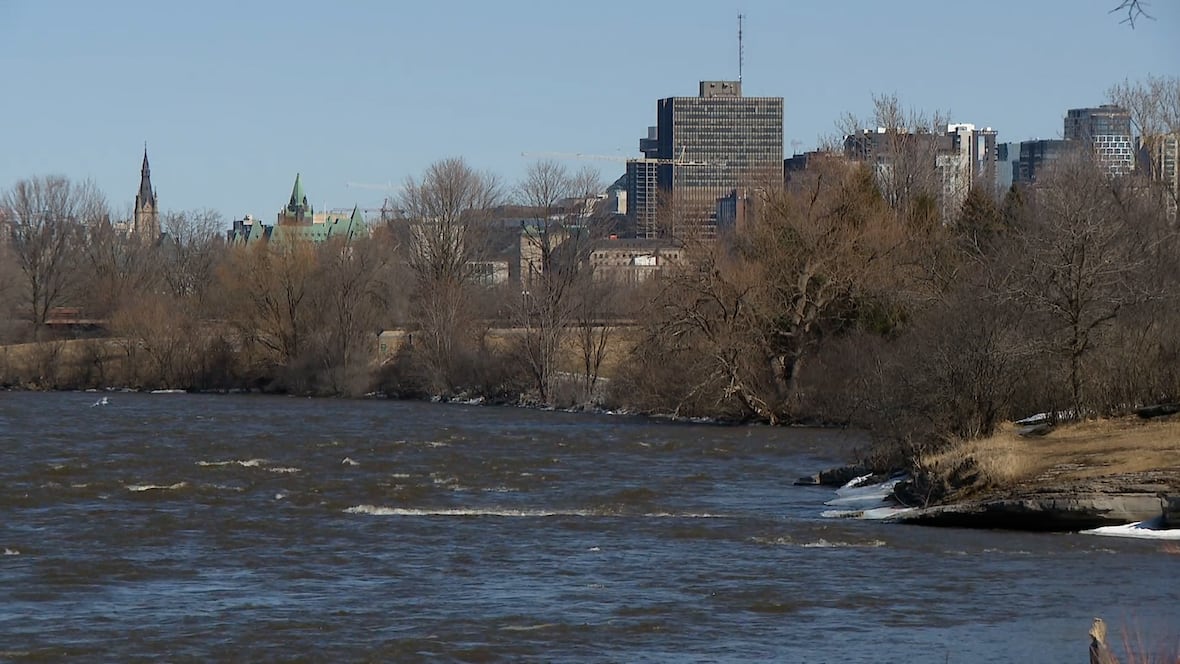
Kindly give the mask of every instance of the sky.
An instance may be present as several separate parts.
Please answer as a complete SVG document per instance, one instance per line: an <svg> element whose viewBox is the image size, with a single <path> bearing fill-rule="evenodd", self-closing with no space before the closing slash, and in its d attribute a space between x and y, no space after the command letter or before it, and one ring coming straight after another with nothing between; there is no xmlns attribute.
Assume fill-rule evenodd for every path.
<svg viewBox="0 0 1180 664"><path fill-rule="evenodd" d="M538 151L638 157L638 140L655 121L657 98L696 95L699 81L738 77L737 15L744 14L743 93L785 97L785 154L814 148L846 114L869 117L874 95L896 94L907 108L998 129L1000 142L1060 137L1065 109L1103 104L1109 86L1127 79L1180 75L1180 1L1154 0L1133 29L1109 12L1120 0L881 1L877 0L602 0L262 1L0 0L0 192L26 177L54 174L97 183L117 214L129 214L136 193L145 142L163 210L214 209L230 221L248 213L269 222L288 199L297 172L316 210L376 208L404 182L441 158L462 157L475 168L495 173L509 186L519 181ZM567 160L569 168L596 167L608 183L625 170L621 162Z"/></svg>

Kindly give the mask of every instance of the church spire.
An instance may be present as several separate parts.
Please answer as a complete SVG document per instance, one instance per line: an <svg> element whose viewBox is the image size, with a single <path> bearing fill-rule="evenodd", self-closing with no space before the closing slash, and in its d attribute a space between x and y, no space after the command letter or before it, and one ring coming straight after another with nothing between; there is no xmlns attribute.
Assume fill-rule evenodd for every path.
<svg viewBox="0 0 1180 664"><path fill-rule="evenodd" d="M150 171L146 143L145 144L143 162L141 172L141 181L137 198L136 205L137 209L149 204L154 210L156 203L155 194L151 186L150 175Z"/></svg>
<svg viewBox="0 0 1180 664"><path fill-rule="evenodd" d="M156 242L160 236L159 214L156 194L151 185L149 164L146 143L145 143L139 190L135 200L132 232L146 242Z"/></svg>

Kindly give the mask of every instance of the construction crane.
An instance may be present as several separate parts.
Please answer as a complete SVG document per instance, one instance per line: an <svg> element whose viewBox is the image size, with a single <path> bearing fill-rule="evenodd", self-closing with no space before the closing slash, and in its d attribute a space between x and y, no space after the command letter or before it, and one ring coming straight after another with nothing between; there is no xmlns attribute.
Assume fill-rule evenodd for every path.
<svg viewBox="0 0 1180 664"><path fill-rule="evenodd" d="M601 160L619 162L638 162L662 165L685 166L724 166L724 163L690 160L684 159L685 148L681 147L681 155L677 158L651 158L601 155L581 153L547 152L522 152L521 157L532 158L578 159L585 160Z"/></svg>

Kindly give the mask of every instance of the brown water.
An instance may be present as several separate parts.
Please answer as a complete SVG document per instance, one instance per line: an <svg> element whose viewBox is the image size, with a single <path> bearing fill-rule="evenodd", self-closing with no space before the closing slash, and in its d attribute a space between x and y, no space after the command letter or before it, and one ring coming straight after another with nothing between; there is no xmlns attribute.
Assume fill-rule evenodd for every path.
<svg viewBox="0 0 1180 664"><path fill-rule="evenodd" d="M1116 632L1131 625L1153 646L1180 638L1180 559L1160 552L1159 544L1084 536L927 529L820 517L829 490L791 486L793 479L839 462L860 436L841 431L673 424L630 417L413 403L236 396L110 394L106 405L94 405L103 395L0 393L0 574L0 661L286 661L481 661L1084 662L1090 619L1102 615Z"/></svg>

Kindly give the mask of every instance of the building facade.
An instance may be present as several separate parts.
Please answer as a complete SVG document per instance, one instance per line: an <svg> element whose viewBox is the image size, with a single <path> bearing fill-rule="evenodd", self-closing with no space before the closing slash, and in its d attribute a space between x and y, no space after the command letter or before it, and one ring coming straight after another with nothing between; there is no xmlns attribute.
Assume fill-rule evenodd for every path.
<svg viewBox="0 0 1180 664"><path fill-rule="evenodd" d="M657 205L668 210L683 223L698 226L708 235L716 232L716 201L736 188L781 180L783 157L783 97L743 97L740 81L701 81L697 97L668 97L657 101L657 124L655 133L641 140L640 146L647 158L628 165L629 172L641 177L633 178L629 198L637 236L646 238L671 237L677 234L675 226L656 224ZM653 169L655 192L651 189Z"/></svg>
<svg viewBox="0 0 1180 664"><path fill-rule="evenodd" d="M1130 174L1134 170L1136 158L1129 111L1115 105L1104 105L1094 108L1068 109L1064 122L1064 140L1075 141L1092 149L1095 156L1108 174L1116 176Z"/></svg>
<svg viewBox="0 0 1180 664"><path fill-rule="evenodd" d="M274 226L267 225L249 215L235 221L227 234L229 244L248 244L258 241L304 241L314 243L322 243L335 238L351 239L368 234L368 228L359 207L354 207L350 213L342 212L315 213L304 191L300 175L297 174L288 204L278 212Z"/></svg>

